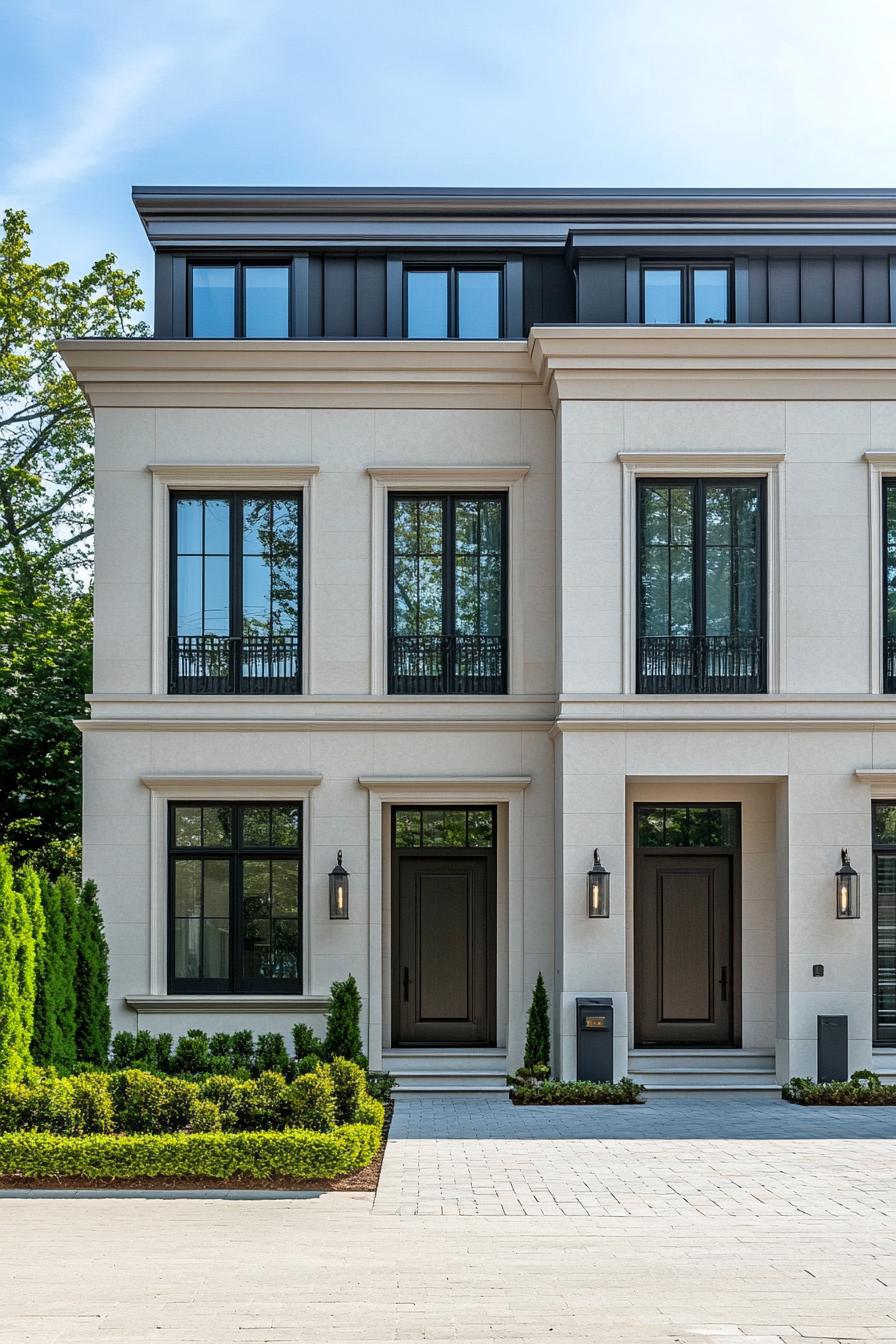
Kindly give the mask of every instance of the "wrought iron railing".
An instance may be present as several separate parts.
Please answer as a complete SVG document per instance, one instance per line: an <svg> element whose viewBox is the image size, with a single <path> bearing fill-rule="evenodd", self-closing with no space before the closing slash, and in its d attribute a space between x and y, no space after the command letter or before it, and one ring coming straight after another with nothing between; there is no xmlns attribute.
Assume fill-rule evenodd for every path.
<svg viewBox="0 0 896 1344"><path fill-rule="evenodd" d="M211 635L197 636L172 636L169 640L168 679L169 694L297 694L300 690L301 653L299 637L286 635L231 637Z"/></svg>
<svg viewBox="0 0 896 1344"><path fill-rule="evenodd" d="M885 693L896 693L896 636L886 636L884 640L884 684L883 688Z"/></svg>
<svg viewBox="0 0 896 1344"><path fill-rule="evenodd" d="M389 691L393 694L503 694L506 689L506 639L502 636L480 635L460 635L450 636L423 635L419 636L390 636L389 641Z"/></svg>
<svg viewBox="0 0 896 1344"><path fill-rule="evenodd" d="M766 684L765 657L765 641L762 635L741 634L726 636L641 636L638 641L638 692L646 694L692 694L757 693L764 692Z"/></svg>

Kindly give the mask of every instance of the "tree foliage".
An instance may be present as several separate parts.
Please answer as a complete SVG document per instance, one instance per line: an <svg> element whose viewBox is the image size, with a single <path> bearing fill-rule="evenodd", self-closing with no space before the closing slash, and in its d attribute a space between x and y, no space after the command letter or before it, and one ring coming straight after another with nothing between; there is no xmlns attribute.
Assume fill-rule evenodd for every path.
<svg viewBox="0 0 896 1344"><path fill-rule="evenodd" d="M101 910L97 898L96 884L89 880L83 886L77 908L77 951L75 975L76 1013L76 1051L78 1061L104 1065L108 1061L111 1031L111 1022L108 1001L109 978L108 953Z"/></svg>
<svg viewBox="0 0 896 1344"><path fill-rule="evenodd" d="M135 317L144 307L136 274L120 270L112 253L102 257L82 278L73 278L66 262L43 265L31 259L28 223L24 211L6 210L0 235L0 842L8 845L16 862L30 860L54 872L78 869L79 737L69 720L81 711L90 682L91 605L86 580L92 534L93 435L90 409L55 347L62 337L139 337L149 332Z"/></svg>
<svg viewBox="0 0 896 1344"><path fill-rule="evenodd" d="M359 989L352 974L344 981L331 984L331 996L323 1050L324 1058L329 1061L340 1058L366 1066L360 1028L360 1019L362 1003Z"/></svg>
<svg viewBox="0 0 896 1344"><path fill-rule="evenodd" d="M5 852L0 849L0 1079L16 1082L26 1076L31 1063L31 1041L33 1026L34 988L34 942L26 901L20 886L14 879L12 867Z"/></svg>
<svg viewBox="0 0 896 1344"><path fill-rule="evenodd" d="M548 997L542 974L539 971L533 993L531 1005L528 1012L524 1057L525 1068L532 1068L538 1065L550 1066L550 1022Z"/></svg>

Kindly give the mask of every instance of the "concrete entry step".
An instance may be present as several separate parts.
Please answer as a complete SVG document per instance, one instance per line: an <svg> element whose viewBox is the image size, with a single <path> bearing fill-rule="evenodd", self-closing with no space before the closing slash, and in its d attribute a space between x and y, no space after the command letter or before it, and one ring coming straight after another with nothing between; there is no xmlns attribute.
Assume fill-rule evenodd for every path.
<svg viewBox="0 0 896 1344"><path fill-rule="evenodd" d="M629 1051L629 1076L646 1086L652 1095L692 1096L732 1094L743 1098L750 1095L768 1096L780 1091L776 1079L774 1054L765 1049L643 1049Z"/></svg>
<svg viewBox="0 0 896 1344"><path fill-rule="evenodd" d="M506 1083L506 1051L492 1048L475 1047L467 1049L461 1047L435 1048L392 1048L383 1052L383 1068L396 1077L395 1096L425 1098L476 1096L506 1097L509 1089Z"/></svg>

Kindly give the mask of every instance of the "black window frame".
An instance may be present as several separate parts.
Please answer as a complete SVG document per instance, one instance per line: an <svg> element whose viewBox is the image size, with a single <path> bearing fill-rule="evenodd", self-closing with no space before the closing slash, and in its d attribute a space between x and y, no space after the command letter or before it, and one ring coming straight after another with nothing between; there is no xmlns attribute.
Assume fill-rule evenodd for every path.
<svg viewBox="0 0 896 1344"><path fill-rule="evenodd" d="M636 690L637 694L766 694L768 682L768 557L767 476L703 476L672 477L641 475L636 478L636 518L635 522ZM678 674L648 674L645 670L644 640L659 637L645 635L643 629L642 573L643 559L642 493L649 488L689 488L693 491L692 592L692 630L690 638L696 651L709 638L733 638L729 636L706 636L706 524L705 493L707 488L745 486L756 485L759 490L759 540L757 574L759 594L759 629L750 636L759 641L758 674L731 676L702 672L698 663L694 668L692 685Z"/></svg>
<svg viewBox="0 0 896 1344"><path fill-rule="evenodd" d="M390 829L390 847L395 855L442 856L474 857L484 855L495 855L498 841L497 806L486 804L396 804L391 808ZM398 844L397 833L399 814L404 811L418 812L422 815L443 812L465 812L467 816L466 840L469 840L469 813L482 812L490 814L492 842L489 846L426 845L412 846Z"/></svg>
<svg viewBox="0 0 896 1344"><path fill-rule="evenodd" d="M168 994L249 994L294 995L303 993L304 973L304 930L305 912L304 889L304 803L300 800L245 800L241 801L178 799L168 801L167 816L167 987ZM277 859L285 856L298 858L298 978L272 979L249 978L242 975L243 893L242 858ZM175 863L185 859L226 859L230 866L230 974L228 978L178 978L175 973ZM274 808L295 807L298 812L298 842L296 847L252 846L243 844L239 810L246 808ZM175 811L178 807L222 809L231 809L231 843L227 846L179 846L175 844Z"/></svg>
<svg viewBox="0 0 896 1344"><path fill-rule="evenodd" d="M694 317L695 306L694 295L694 272L710 270L723 270L727 272L727 317L725 322L700 323L701 328L734 324L734 263L728 259L681 260L681 261L661 259L654 261L646 258L641 260L640 273L640 301L639 316L641 325L666 326L696 325ZM680 274L680 300L679 305L681 316L678 323L646 323L645 274L649 271L674 271Z"/></svg>
<svg viewBox="0 0 896 1344"><path fill-rule="evenodd" d="M881 962L879 940L878 857L889 856L896 858L896 841L890 842L877 840L874 814L876 807L896 807L896 800L874 799L872 803L871 827L872 831L872 903L873 917L872 954L872 1046L886 1048L896 1046L896 1025L889 1034L882 1034L880 1026L879 997Z"/></svg>
<svg viewBox="0 0 896 1344"><path fill-rule="evenodd" d="M418 261L402 263L402 339L424 339L464 341L473 340L485 340L494 341L504 339L506 332L506 265L505 261L448 262L422 259ZM458 275L462 272L496 273L498 277L498 331L495 337L460 337L459 329ZM447 333L445 337L408 338L408 275L415 272L446 274L448 295L447 322Z"/></svg>
<svg viewBox="0 0 896 1344"><path fill-rule="evenodd" d="M290 339L294 336L293 301L293 276L292 257L237 258L213 256L190 258L187 263L186 298L186 327L188 339L209 340L227 340L244 339L252 341L268 339ZM196 267L220 267L233 268L235 273L234 314L234 330L232 336L211 336L193 337L193 272ZM250 337L245 335L245 270L262 269L285 269L287 273L287 334L280 337Z"/></svg>
<svg viewBox="0 0 896 1344"><path fill-rule="evenodd" d="M888 544L890 504L889 495L891 490L894 494L893 507L896 512L896 476L886 476L882 478L881 517L881 563L882 685L885 694L896 694L896 632L890 633L889 629Z"/></svg>
<svg viewBox="0 0 896 1344"><path fill-rule="evenodd" d="M169 491L168 666L167 682L169 694L281 694L298 695L302 693L303 633L305 602L304 547L304 492L300 490L225 490L205 489L197 490L181 489ZM288 676L246 676L242 671L242 618L242 573L243 545L241 525L243 501L261 499L296 501L298 512L299 542L297 556L297 583L298 619L296 635L287 637L295 640L294 663L295 673ZM229 541L229 600L230 624L228 636L180 636L177 631L177 505L180 500L207 500L228 499L230 506ZM182 665L180 640L191 638L225 638L230 642L226 674L199 673L195 676L183 675L179 670ZM274 661L272 644L270 662ZM273 641L278 636L267 636Z"/></svg>
<svg viewBox="0 0 896 1344"><path fill-rule="evenodd" d="M478 695L507 695L509 642L508 633L509 594L508 553L510 497L508 491L454 490L444 491L398 490L388 492L387 571L388 596L387 609L387 652L388 694L393 695ZM501 635L501 676L488 679L492 684L482 689L463 689L460 679L453 668L453 660L445 654L439 676L410 678L396 672L396 639L409 637L397 636L394 630L395 602L395 503L405 500L441 501L442 506L443 565L442 570L442 633L440 637L447 648L454 638L456 537L455 511L452 505L458 501L493 501L501 503ZM408 685L413 680L420 682L419 687Z"/></svg>

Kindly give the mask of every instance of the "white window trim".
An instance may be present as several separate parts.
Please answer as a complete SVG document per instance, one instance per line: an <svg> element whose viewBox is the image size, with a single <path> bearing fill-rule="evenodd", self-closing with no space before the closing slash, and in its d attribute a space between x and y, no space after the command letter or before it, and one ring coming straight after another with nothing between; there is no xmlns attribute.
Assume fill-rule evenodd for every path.
<svg viewBox="0 0 896 1344"><path fill-rule="evenodd" d="M668 451L647 452L621 451L616 455L623 468L623 663L622 672L623 694L636 694L637 609L637 480L646 477L737 477L766 479L768 656L768 693L780 693L786 688L786 630L784 517L784 454L780 452Z"/></svg>
<svg viewBox="0 0 896 1344"><path fill-rule="evenodd" d="M523 914L524 902L524 792L531 782L531 776L395 776L359 776L358 784L369 792L369 815L368 888L370 895L368 930L369 1035L368 1044L371 1068L381 1068L384 1032L389 1023L391 995L391 851L386 809L396 805L498 806L497 868L498 908L506 910L506 922L499 919L496 950L497 968L496 998L498 1043L505 1039L509 1059L521 1058L525 1007ZM506 828L502 814L506 809Z"/></svg>
<svg viewBox="0 0 896 1344"><path fill-rule="evenodd" d="M268 464L231 466L191 464L187 465L152 465L147 468L153 479L152 518L151 639L151 694L167 695L167 650L169 609L170 497L171 490L288 490L302 493L302 693L309 693L309 648L313 636L311 594L311 585L308 580L314 522L312 487L320 468L316 465Z"/></svg>
<svg viewBox="0 0 896 1344"><path fill-rule="evenodd" d="M371 633L370 694L380 696L387 694L388 680L387 656L388 602L388 497L390 492L412 490L441 492L484 491L507 491L507 513L507 600L508 694L518 694L523 692L523 612L522 589L524 513L523 482L529 470L528 465L491 466L383 466L367 467L371 482Z"/></svg>
<svg viewBox="0 0 896 1344"><path fill-rule="evenodd" d="M149 995L167 996L168 882L168 854L167 809L171 801L189 802L216 799L229 802L278 801L301 802L303 807L302 864L303 940L303 986L308 986L310 965L309 935L312 923L310 916L310 875L313 870L311 811L311 794L323 777L319 774L306 773L291 775L219 775L215 774L143 775L140 781L150 792L150 826ZM232 1003L238 1004L242 996L232 995Z"/></svg>
<svg viewBox="0 0 896 1344"><path fill-rule="evenodd" d="M883 608L884 602L883 579L884 548L882 491L884 478L896 478L896 451L870 451L863 454L868 467L869 503L869 583L870 614L869 627L869 693L883 694L883 643L884 635Z"/></svg>

